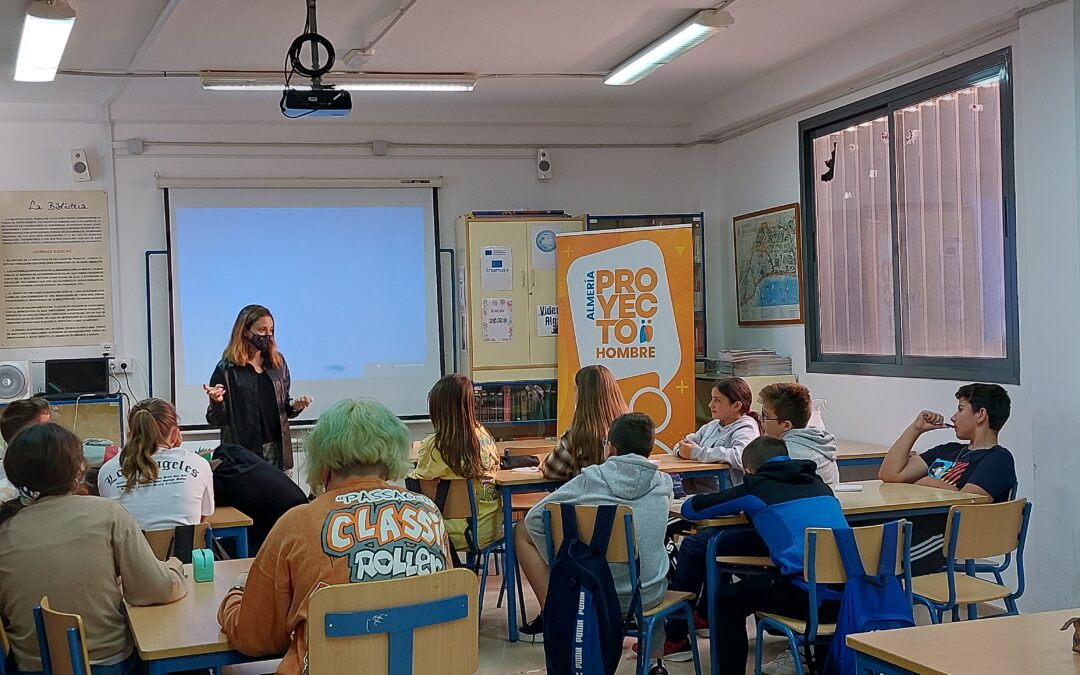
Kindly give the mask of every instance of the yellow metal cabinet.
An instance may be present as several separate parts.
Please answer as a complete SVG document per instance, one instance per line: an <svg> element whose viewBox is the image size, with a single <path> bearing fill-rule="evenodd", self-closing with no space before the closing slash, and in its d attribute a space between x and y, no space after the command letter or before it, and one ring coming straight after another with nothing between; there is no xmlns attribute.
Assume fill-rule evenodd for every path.
<svg viewBox="0 0 1080 675"><path fill-rule="evenodd" d="M504 218L492 219L467 217L460 220L458 231L459 252L466 265L467 360L473 379L482 382L551 379L555 377L557 336L540 333L542 312L556 305L555 235L562 232L580 231L585 227L581 218ZM508 336L505 328L491 331L492 312L512 317ZM510 267L508 273L496 271Z"/></svg>

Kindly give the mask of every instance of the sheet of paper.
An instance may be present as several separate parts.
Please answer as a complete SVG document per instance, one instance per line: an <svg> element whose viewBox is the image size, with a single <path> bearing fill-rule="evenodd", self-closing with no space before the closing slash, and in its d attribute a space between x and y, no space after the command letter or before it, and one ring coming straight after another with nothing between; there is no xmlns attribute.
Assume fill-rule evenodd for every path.
<svg viewBox="0 0 1080 675"><path fill-rule="evenodd" d="M558 335L558 316L557 305L537 305L537 335L540 337L554 337Z"/></svg>
<svg viewBox="0 0 1080 675"><path fill-rule="evenodd" d="M108 201L105 191L54 191L50 192L0 192L0 348L34 348L60 346L112 344L113 338Z"/></svg>
<svg viewBox="0 0 1080 675"><path fill-rule="evenodd" d="M512 253L509 246L486 246L481 249L481 286L483 291L510 291L513 287L513 270Z"/></svg>
<svg viewBox="0 0 1080 675"><path fill-rule="evenodd" d="M503 343L513 341L513 300L506 298L482 298L481 313L482 341L486 343Z"/></svg>

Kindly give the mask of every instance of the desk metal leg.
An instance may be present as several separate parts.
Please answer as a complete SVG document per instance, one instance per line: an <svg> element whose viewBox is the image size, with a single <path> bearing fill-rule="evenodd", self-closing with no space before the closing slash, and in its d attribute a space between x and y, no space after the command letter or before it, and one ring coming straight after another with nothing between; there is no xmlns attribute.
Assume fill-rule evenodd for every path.
<svg viewBox="0 0 1080 675"><path fill-rule="evenodd" d="M513 642L518 640L518 629L516 611L517 597L516 590L517 576L516 572L517 566L513 532L512 491L504 487L500 489L502 503L505 555L503 573L506 586L506 599L508 640Z"/></svg>
<svg viewBox="0 0 1080 675"><path fill-rule="evenodd" d="M715 613L716 597L719 587L719 574L716 559L719 542L724 532L720 529L708 539L705 556L706 574L706 597L709 627L710 631L710 670L713 675L719 675L719 660L720 656L718 642L712 634L717 624ZM689 629L693 630L692 624Z"/></svg>
<svg viewBox="0 0 1080 675"><path fill-rule="evenodd" d="M243 558L249 558L248 535L247 528L245 527L240 529L236 539L236 545L238 557Z"/></svg>

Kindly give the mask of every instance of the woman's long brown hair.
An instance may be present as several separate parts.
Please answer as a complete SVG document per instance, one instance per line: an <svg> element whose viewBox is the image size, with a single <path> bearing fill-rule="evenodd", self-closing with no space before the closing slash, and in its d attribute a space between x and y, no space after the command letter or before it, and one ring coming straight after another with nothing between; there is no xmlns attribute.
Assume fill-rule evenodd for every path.
<svg viewBox="0 0 1080 675"><path fill-rule="evenodd" d="M122 474L126 480L125 494L140 484L152 483L158 478L159 467L153 456L160 447L171 447L171 441L178 424L176 411L172 404L160 399L152 398L141 401L131 408L128 418L129 432L127 442L122 451L120 461Z"/></svg>
<svg viewBox="0 0 1080 675"><path fill-rule="evenodd" d="M629 410L612 372L602 365L592 365L580 369L575 376L577 399L573 418L568 429L568 445L576 463L575 469L601 463L605 460L603 441L613 420Z"/></svg>
<svg viewBox="0 0 1080 675"><path fill-rule="evenodd" d="M480 442L477 436L476 407L473 381L462 375L452 374L443 377L433 386L428 395L429 413L434 428L435 444L448 467L458 476L468 479L480 478L484 473Z"/></svg>
<svg viewBox="0 0 1080 675"><path fill-rule="evenodd" d="M228 344L223 353L223 358L234 365L243 366L258 352L245 338L245 335L256 321L264 317L269 317L273 320L273 315L266 307L259 305L249 305L240 310L233 327ZM271 342L269 352L271 364L274 368L282 368L284 361L278 350L275 337L271 335Z"/></svg>
<svg viewBox="0 0 1080 675"><path fill-rule="evenodd" d="M3 466L8 479L24 495L33 494L36 498L72 494L76 492L77 485L86 468L81 441L71 432L55 423L33 424L23 429L15 435L7 449L3 462ZM17 498L0 505L0 526L26 506L21 499Z"/></svg>

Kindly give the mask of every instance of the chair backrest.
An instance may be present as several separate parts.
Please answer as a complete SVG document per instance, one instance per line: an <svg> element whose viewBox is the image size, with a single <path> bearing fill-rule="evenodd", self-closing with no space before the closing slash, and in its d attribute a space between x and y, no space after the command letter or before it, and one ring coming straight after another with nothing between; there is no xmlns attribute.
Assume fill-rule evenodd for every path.
<svg viewBox="0 0 1080 675"><path fill-rule="evenodd" d="M811 564L815 583L845 583L847 578L833 531L827 528L807 528L805 535L805 549L807 557L813 550L814 556L813 562L809 558L804 566L804 580L811 581ZM851 528L853 532L863 566L868 574L875 574L879 567L884 524ZM898 575L904 571L904 520L899 526L895 570Z"/></svg>
<svg viewBox="0 0 1080 675"><path fill-rule="evenodd" d="M609 540L607 552L608 563L629 563L633 542L636 542L632 519L632 511L627 505L619 505L616 510L615 522ZM591 543L598 507L578 505L575 508L579 538L584 543ZM561 547L563 536L562 514L560 504L550 502L545 506L550 519L549 531L555 553ZM631 517L629 526L624 526L627 516Z"/></svg>
<svg viewBox="0 0 1080 675"><path fill-rule="evenodd" d="M476 517L474 494L471 480L459 479L439 479L423 480L408 478L405 483L407 488L428 497L439 507L444 519L468 519Z"/></svg>
<svg viewBox="0 0 1080 675"><path fill-rule="evenodd" d="M944 547L946 552L952 551L954 559L965 560L984 558L1007 554L1017 549L1023 529L1026 498L994 504L959 505L951 507L945 531ZM954 523L957 519L959 524L954 531Z"/></svg>
<svg viewBox="0 0 1080 675"><path fill-rule="evenodd" d="M79 615L59 612L51 609L47 596L41 599L40 606L35 608L35 619L37 626L39 648L45 671L56 675L90 675L89 659L85 645L85 637L82 620Z"/></svg>
<svg viewBox="0 0 1080 675"><path fill-rule="evenodd" d="M143 532L156 558L163 561L174 555L174 542L177 528L172 528L161 530L147 531ZM207 523L194 524L193 549L204 549L211 548L211 541L212 531ZM190 560L184 560L185 563L190 563Z"/></svg>
<svg viewBox="0 0 1080 675"><path fill-rule="evenodd" d="M314 673L336 673L355 672L359 663L365 673L403 675L413 673L472 674L478 667L478 582L475 573L464 569L454 569L432 574L398 579L330 586L318 590L311 596L307 624L309 672Z"/></svg>

